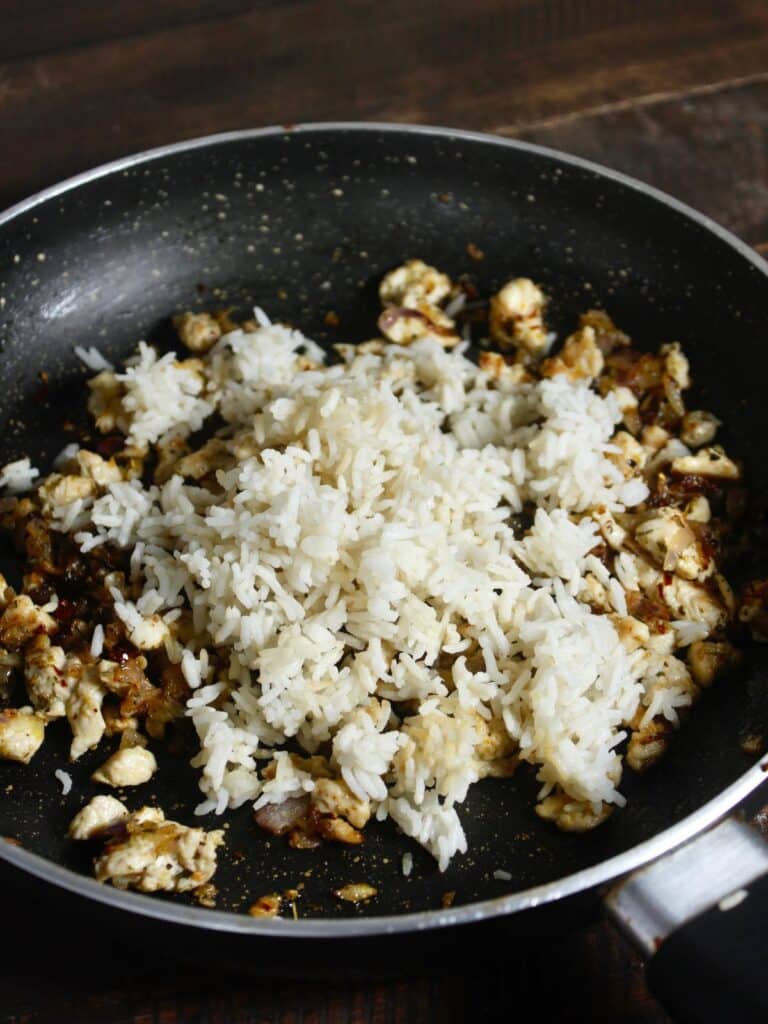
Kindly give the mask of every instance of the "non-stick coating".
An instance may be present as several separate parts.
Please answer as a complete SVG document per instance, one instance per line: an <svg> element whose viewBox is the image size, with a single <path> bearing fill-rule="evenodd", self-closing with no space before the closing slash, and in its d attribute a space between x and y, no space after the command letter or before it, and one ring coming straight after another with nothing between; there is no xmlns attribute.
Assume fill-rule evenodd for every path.
<svg viewBox="0 0 768 1024"><path fill-rule="evenodd" d="M168 318L175 311L230 306L245 314L256 303L324 343L364 339L375 333L376 284L384 271L408 257L420 256L456 277L466 273L486 295L512 275L529 274L551 295L550 321L562 333L586 307L602 306L644 346L679 339L691 357L699 403L726 421L725 443L748 458L753 486L765 485L765 467L759 453L768 425L765 385L768 290L763 272L708 228L643 191L547 154L466 137L392 130L323 128L226 140L154 157L63 191L0 225L0 346L2 371L0 463L27 453L43 470L68 439L61 424L81 418L87 373L73 355L73 345L95 345L114 360L125 356L141 337L169 344ZM750 766L737 741L748 703L744 680L756 670L754 654L744 678L707 693L661 767L639 780L628 774L622 786L630 805L591 835L565 835L538 820L533 811L535 779L525 770L510 782L486 781L473 788L461 811L471 850L441 876L432 860L387 824L369 827L363 849L327 846L316 852L296 852L256 831L246 808L232 815L218 874L219 909L243 910L257 895L303 883L302 916L356 913L331 897L331 888L351 880L375 883L380 896L360 913L371 915L438 908L443 894L455 889L457 906L556 879L629 848L684 817L723 789ZM87 777L105 755L94 751L73 767L66 762L66 727L59 722L31 766L1 765L0 831L54 861L87 871L86 855L64 838L67 821L96 790ZM147 789L169 814L189 822L199 798L192 769L158 751L163 768ZM71 794L63 798L53 770L65 767L75 779ZM400 869L404 850L414 853L414 871L406 881ZM481 263L468 257L468 242L484 251ZM323 318L333 309L341 325L331 330ZM146 799L145 791L127 796L131 807ZM497 868L510 873L512 882L493 879Z"/></svg>

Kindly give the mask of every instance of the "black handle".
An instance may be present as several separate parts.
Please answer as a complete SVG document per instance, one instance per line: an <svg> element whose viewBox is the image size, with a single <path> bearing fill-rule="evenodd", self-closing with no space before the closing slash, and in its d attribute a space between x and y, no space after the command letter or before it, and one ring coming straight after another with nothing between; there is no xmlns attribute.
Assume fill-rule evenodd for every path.
<svg viewBox="0 0 768 1024"><path fill-rule="evenodd" d="M734 896L700 914L669 935L649 962L646 971L649 987L679 1024L768 1024L768 876L764 876L744 888L747 895L739 901Z"/></svg>

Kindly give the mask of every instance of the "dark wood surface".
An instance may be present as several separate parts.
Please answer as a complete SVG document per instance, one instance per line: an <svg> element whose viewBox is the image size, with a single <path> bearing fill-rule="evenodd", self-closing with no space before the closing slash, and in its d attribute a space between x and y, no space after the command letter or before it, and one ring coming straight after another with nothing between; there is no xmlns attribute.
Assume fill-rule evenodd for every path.
<svg viewBox="0 0 768 1024"><path fill-rule="evenodd" d="M249 4L244 0L18 1L3 5L0 53L0 208L81 169L133 151L201 134L264 124L324 119L372 119L443 124L497 132L576 152L640 177L693 204L761 250L768 249L768 10L765 0L603 0L272 0ZM508 970L490 973L468 967L417 965L414 976L388 983L286 983L273 984L144 962L138 950L107 946L90 968L82 949L45 942L45 910L4 892L1 1011L6 1021L98 1021L143 1024L266 1022L318 1024L501 1020L532 996L543 1000L545 1019L663 1024L668 1018L645 989L640 961L606 923L565 935L545 948L511 949Z"/></svg>

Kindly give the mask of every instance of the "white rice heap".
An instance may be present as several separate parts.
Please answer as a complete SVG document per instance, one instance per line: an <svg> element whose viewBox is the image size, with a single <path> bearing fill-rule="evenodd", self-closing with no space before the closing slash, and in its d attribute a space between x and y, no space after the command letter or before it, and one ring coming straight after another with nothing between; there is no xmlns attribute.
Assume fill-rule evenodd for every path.
<svg viewBox="0 0 768 1024"><path fill-rule="evenodd" d="M644 500L648 492L641 480L626 480L606 455L621 414L615 401L561 375L528 385L493 381L458 349L448 352L433 340L385 347L381 354L347 352L346 364L324 367L322 350L295 331L270 322L257 310L258 331L229 333L201 360L176 361L144 345L123 375L122 422L130 443L145 444L196 431L215 410L229 425L222 434L236 468L218 471L216 493L174 475L162 486L144 486L138 479L110 484L102 497L77 500L55 512L85 550L106 542L132 550L132 579L144 584L136 601L115 589L116 609L134 643L157 630L194 691L187 708L198 732L203 814L252 801L260 806L313 790L314 782L281 748L292 737L309 753L330 740L332 765L356 796L372 800L379 819L389 816L436 857L442 870L467 845L456 807L488 769L481 752L493 721L518 743L521 758L537 766L543 796L557 785L576 800L621 805L619 745L643 695L635 655L626 652L611 621L577 599L586 572L607 578L607 569L589 552L599 541L596 522L584 512L598 505L618 512ZM531 530L516 537L509 518L531 500L539 506ZM190 607L195 633L183 648L167 626ZM622 587L609 588L617 611L624 612ZM276 770L266 781L259 770L272 759Z"/></svg>

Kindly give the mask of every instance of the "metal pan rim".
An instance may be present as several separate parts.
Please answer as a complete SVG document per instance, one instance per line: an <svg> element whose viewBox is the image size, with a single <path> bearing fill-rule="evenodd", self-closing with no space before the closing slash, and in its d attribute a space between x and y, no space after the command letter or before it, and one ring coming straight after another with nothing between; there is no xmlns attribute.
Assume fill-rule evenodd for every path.
<svg viewBox="0 0 768 1024"><path fill-rule="evenodd" d="M300 920L264 919L179 904L105 886L11 843L0 842L0 858L20 869L75 894L122 911L181 926L242 935L290 939L330 939L383 936L391 934L425 931L479 922L532 909L601 886L665 854L715 824L765 780L768 769L768 757L754 765L727 788L689 816L629 850L559 880L508 895L449 909L361 918ZM733 249L768 279L768 263L744 242L710 218L659 189L597 163L547 147L488 134L436 126L371 122L345 122L341 121L269 126L208 135L150 149L100 165L41 191L0 212L0 229L46 202L95 181L178 153L266 137L329 133L386 133L434 136L449 141L460 140L535 154L557 163L573 167L641 193L700 225Z"/></svg>

